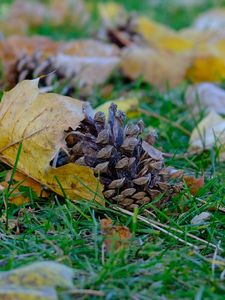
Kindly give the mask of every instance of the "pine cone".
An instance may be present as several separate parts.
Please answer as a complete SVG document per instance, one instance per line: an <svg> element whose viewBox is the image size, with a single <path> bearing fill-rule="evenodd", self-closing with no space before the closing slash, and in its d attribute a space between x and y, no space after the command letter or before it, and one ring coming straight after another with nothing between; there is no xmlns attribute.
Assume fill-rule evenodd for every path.
<svg viewBox="0 0 225 300"><path fill-rule="evenodd" d="M145 46L146 44L143 38L140 34L136 32L135 27L135 17L134 15L130 15L125 18L120 22L116 25L107 27L103 26L100 31L98 35L100 39L106 40L116 45L120 48L122 48L133 45L138 45Z"/></svg>
<svg viewBox="0 0 225 300"><path fill-rule="evenodd" d="M86 114L86 118L80 123L79 127L74 131L71 127L66 133L65 141L67 149L61 151L53 163L56 167L64 164L70 162L91 167L99 178L104 187L104 195L106 199L123 207L131 210L138 206L150 203L155 197L162 196L164 201L168 199L175 194L181 189L181 184L170 184L171 174L170 169L164 167L163 157L162 153L150 144L155 141L155 134L151 134L143 139L140 137L144 129L144 125L142 121L132 124L124 125L125 119L125 115L122 111L118 110L116 104L110 104L108 120L106 120L105 114L101 112L97 112L93 118Z"/></svg>
<svg viewBox="0 0 225 300"><path fill-rule="evenodd" d="M26 79L32 79L40 77L40 87L50 87L50 90L54 85L54 88L62 87L63 89L60 94L66 95L70 95L74 92L74 88L70 82L72 79L55 67L55 57L53 56L46 58L43 57L43 53L40 51L36 51L33 55L29 55L25 54L18 59L16 63L14 68L15 76L15 83L19 82Z"/></svg>

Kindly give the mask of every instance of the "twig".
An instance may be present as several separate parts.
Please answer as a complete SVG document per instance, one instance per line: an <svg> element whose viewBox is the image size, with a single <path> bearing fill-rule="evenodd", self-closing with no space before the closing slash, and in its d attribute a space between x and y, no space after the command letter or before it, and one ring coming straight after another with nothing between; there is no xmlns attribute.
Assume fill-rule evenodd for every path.
<svg viewBox="0 0 225 300"><path fill-rule="evenodd" d="M169 124L183 132L185 134L189 136L191 136L191 133L185 128L179 124L170 120L165 117L158 114L154 112L150 111L140 108L139 107L139 111L144 114L150 116L151 116L160 120Z"/></svg>
<svg viewBox="0 0 225 300"><path fill-rule="evenodd" d="M199 198L196 198L196 200L204 204L207 204L207 201L203 200ZM224 213L225 213L225 208L223 207L218 207L218 210Z"/></svg>
<svg viewBox="0 0 225 300"><path fill-rule="evenodd" d="M73 289L65 292L67 293L65 294L81 295L89 295L103 297L105 294L101 291L94 290L88 289Z"/></svg>
<svg viewBox="0 0 225 300"><path fill-rule="evenodd" d="M203 152L202 148L201 150L199 150L183 153L185 154L166 153L163 153L163 156L167 158L185 159L186 158L192 157L194 155L198 155L202 153Z"/></svg>
<svg viewBox="0 0 225 300"><path fill-rule="evenodd" d="M220 247L221 241L219 241L217 247L216 247L214 252L213 257L211 268L213 279L215 276L215 268L216 264L215 263L217 257L218 251Z"/></svg>
<svg viewBox="0 0 225 300"><path fill-rule="evenodd" d="M154 220L151 219L150 221L162 227L173 230L173 231L183 234L183 231L179 229L172 227L166 224L163 224ZM215 245L196 236L192 234L188 233L186 233L186 235L193 239L197 240L207 245L209 245L214 248L217 248L217 245ZM222 251L223 251L223 249L219 247L218 249ZM148 210L145 210L145 212L149 213Z"/></svg>

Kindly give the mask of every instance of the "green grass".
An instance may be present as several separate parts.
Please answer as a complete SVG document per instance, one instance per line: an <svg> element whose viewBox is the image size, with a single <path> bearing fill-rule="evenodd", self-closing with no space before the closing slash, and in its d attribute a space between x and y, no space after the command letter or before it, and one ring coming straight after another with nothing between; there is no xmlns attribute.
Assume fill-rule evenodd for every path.
<svg viewBox="0 0 225 300"><path fill-rule="evenodd" d="M225 253L219 250L216 259L219 263L214 267L213 256L216 251L213 247L193 238L190 234L214 245L220 244L221 248L225 249L225 214L218 209L225 206L225 163L219 162L217 149L198 155L186 158L182 155L187 152L189 137L180 130L173 126L173 122L177 122L190 132L204 115L193 118L190 108L185 105L184 96L187 84L183 84L177 88L164 93L139 80L132 83L125 82L120 75L116 74L111 80L114 84L114 91L109 98L114 99L125 93L143 93L141 108L148 112L152 111L168 119L167 123L155 117L150 117L145 114L140 115L147 126L155 127L159 134L158 146L168 153L181 154L180 158L173 157L166 160L166 164L183 169L186 173L198 176L205 174L206 178L206 183L196 197L190 196L188 188L159 211L154 202L151 207L157 221L168 226L173 236L163 232L140 220L112 209L97 206L92 203L83 202L73 203L52 193L48 200L39 198L28 188L20 188L24 193L32 199L31 204L18 207L10 204L6 212L5 201L5 193L0 192L0 271L9 270L35 261L46 260L54 260L73 267L75 271L74 286L79 289L90 289L99 290L104 293L103 299L132 299L136 300L193 299L197 300L206 299L224 299L225 289L224 281L219 278L225 267ZM100 220L104 217L110 217L115 224L123 224L129 227L132 233L132 239L128 248L117 251L112 251L104 256L102 251L103 239L100 230ZM166 3L162 0L160 5L151 8L150 13L155 19L170 25L176 29L190 24L199 11L211 7L214 1L206 1L204 6L182 13L178 10L167 9ZM130 1L126 0L124 5L131 10L145 11L151 1ZM203 211L211 212L211 219L202 225L191 225L191 219ZM57 31L52 30L44 23L36 32L55 37ZM102 98L100 89L96 89L91 98L95 106L107 100ZM64 28L60 28L60 38L71 38L72 33ZM4 180L7 169L6 165L0 164L0 181ZM99 299L99 297L83 295L79 299ZM76 36L87 36L88 32L79 31ZM62 299L75 299L65 294L61 293ZM198 198L204 200L205 204L200 203ZM8 229L5 221L8 217ZM177 233L172 228L179 230Z"/></svg>

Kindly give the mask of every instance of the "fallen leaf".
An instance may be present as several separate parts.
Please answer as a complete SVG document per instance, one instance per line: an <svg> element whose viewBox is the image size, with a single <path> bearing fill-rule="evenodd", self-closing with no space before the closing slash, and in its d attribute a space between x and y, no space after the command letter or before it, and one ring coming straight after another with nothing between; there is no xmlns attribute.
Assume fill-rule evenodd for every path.
<svg viewBox="0 0 225 300"><path fill-rule="evenodd" d="M128 16L123 6L115 2L109 2L105 3L101 2L99 3L98 4L98 11L101 18L105 26L110 27L116 24Z"/></svg>
<svg viewBox="0 0 225 300"><path fill-rule="evenodd" d="M104 112L107 117L108 115L108 110L111 104L111 103L115 103L117 105L118 109L124 111L129 118L129 116L131 113L133 117L135 113L136 117L139 114L137 110L139 103L139 99L134 97L135 98L129 97L131 98L121 97L121 98L116 100L108 101L99 106L94 110L99 111L100 111Z"/></svg>
<svg viewBox="0 0 225 300"><path fill-rule="evenodd" d="M214 31L222 31L225 25L225 9L223 8L219 8L217 9L213 9L205 12L197 17L197 18L194 22L194 23L193 27L202 31L210 29Z"/></svg>
<svg viewBox="0 0 225 300"><path fill-rule="evenodd" d="M204 186L204 176L203 176L199 178L197 178L193 176L183 176L183 178L192 195L196 195L200 189Z"/></svg>
<svg viewBox="0 0 225 300"><path fill-rule="evenodd" d="M134 22L136 23L135 32L136 32L142 35L144 39L148 42L149 46L174 52L178 52L178 53L190 51L193 47L194 46L192 40L189 40L181 36L175 31L168 27L159 23L155 22L144 16L139 16Z"/></svg>
<svg viewBox="0 0 225 300"><path fill-rule="evenodd" d="M41 262L36 262L28 265L24 267L22 267L8 271L0 272L0 287L4 287L10 285L17 287L35 288L52 287L57 287L65 289L68 288L73 288L73 271L71 268L59 263L51 261L43 261Z"/></svg>
<svg viewBox="0 0 225 300"><path fill-rule="evenodd" d="M211 215L211 214L207 212L204 212L200 213L201 214L195 216L191 221L191 224L196 225L198 225L204 223L210 219Z"/></svg>
<svg viewBox="0 0 225 300"><path fill-rule="evenodd" d="M9 286L0 287L0 300L57 300L58 298L57 294L55 289L50 287L46 288L38 289L31 288L17 287L9 285Z"/></svg>
<svg viewBox="0 0 225 300"><path fill-rule="evenodd" d="M129 243L129 241L131 238L131 234L129 230L126 226L123 226L113 225L111 219L102 219L101 222L101 231L104 238L104 242L106 250L107 251L114 250L118 250L124 247L128 247Z"/></svg>
<svg viewBox="0 0 225 300"><path fill-rule="evenodd" d="M195 151L209 149L216 145L220 148L220 159L223 160L225 159L225 120L221 116L214 112L210 112L197 126L193 131L190 138L189 145L189 151Z"/></svg>
<svg viewBox="0 0 225 300"><path fill-rule="evenodd" d="M1 182L0 189L2 191L7 190L8 188L8 193L7 193L9 197L8 198L9 203L12 203L18 206L20 206L22 205L30 202L30 199L24 195L24 192L21 192L18 188L17 184L15 184L10 186L8 182Z"/></svg>
<svg viewBox="0 0 225 300"><path fill-rule="evenodd" d="M12 166L14 165L18 150L19 143L22 142L22 149L17 169L22 173L47 186L62 196L65 192L72 200L80 199L94 200L102 202L101 194L102 188L95 176L90 168L70 163L64 166L57 168L51 167L50 162L55 156L65 145L63 132L71 126L74 130L84 117L84 103L78 100L50 93L46 94L41 94L38 88L38 80L27 80L19 83L15 88L10 91L5 93L0 104L0 127L1 135L0 146L1 160ZM56 180L56 176L64 189L64 193Z"/></svg>
<svg viewBox="0 0 225 300"><path fill-rule="evenodd" d="M225 114L225 91L214 84L208 83L200 83L202 84L197 84L189 87L186 92L185 98L187 103L191 108L194 113L198 113L202 109L200 108L205 108L207 112L214 111L218 113Z"/></svg>
<svg viewBox="0 0 225 300"><path fill-rule="evenodd" d="M53 25L57 26L61 25L65 23L70 24L70 26L74 26L75 25L80 27L85 25L89 19L90 17L85 5L85 3L81 0L63 0L65 1L57 0L51 0L47 6L46 4L46 19L50 21L48 22Z"/></svg>
<svg viewBox="0 0 225 300"><path fill-rule="evenodd" d="M105 82L119 64L120 60L119 57L114 56L110 57L96 56L94 57L70 56L62 54L59 54L55 57L54 64L57 70L60 70L60 73L64 75L65 78L70 79L72 85L83 89L87 94L91 93L92 89L94 85L101 84Z"/></svg>
<svg viewBox="0 0 225 300"><path fill-rule="evenodd" d="M89 57L118 57L120 54L120 50L114 45L102 42L97 40L91 39L86 39L84 40L72 41L61 44L61 45L58 52L68 56Z"/></svg>
<svg viewBox="0 0 225 300"><path fill-rule="evenodd" d="M189 80L195 83L202 82L219 82L225 79L225 61L224 57L218 56L201 56L197 55L187 70L186 73L185 77ZM210 67L210 72L209 69L209 65Z"/></svg>
<svg viewBox="0 0 225 300"><path fill-rule="evenodd" d="M32 2L21 0L16 0L11 6L11 8L8 13L0 22L4 26L1 26L1 30L5 35L16 34L28 34L31 28L35 28L41 25L46 21L50 24L54 26L62 25L67 22L71 25L82 26L89 20L89 14L82 0L73 0L75 1L66 0L62 1L58 0L52 0L47 3L41 3L38 1Z"/></svg>
<svg viewBox="0 0 225 300"><path fill-rule="evenodd" d="M35 192L39 198L40 196L44 197L44 198L49 196L49 192L47 192L41 184L33 179L17 171L15 171L13 178L13 180L21 184L19 185L25 187L29 187ZM12 173L11 169L7 174L5 181L8 182L9 182Z"/></svg>
<svg viewBox="0 0 225 300"><path fill-rule="evenodd" d="M150 83L155 86L164 88L169 86L172 87L176 85L182 81L186 73L186 71L191 62L191 57L184 55L179 55L160 50L156 50L148 48L132 47L123 51L121 66L124 75L133 80L138 78L138 77L142 76L145 81Z"/></svg>

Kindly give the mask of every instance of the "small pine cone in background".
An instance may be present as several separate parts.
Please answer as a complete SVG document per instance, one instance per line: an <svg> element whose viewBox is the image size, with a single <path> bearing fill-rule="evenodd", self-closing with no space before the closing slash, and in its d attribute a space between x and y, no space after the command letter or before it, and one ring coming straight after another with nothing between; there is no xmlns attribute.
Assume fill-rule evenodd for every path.
<svg viewBox="0 0 225 300"><path fill-rule="evenodd" d="M132 124L125 125L125 115L122 111L118 110L116 104L111 104L109 111L108 120L103 112L97 112L93 117L87 113L85 118L76 130L70 128L65 134L66 149L62 149L52 164L57 167L66 163L70 162L91 167L99 178L104 187L104 197L111 202L127 209L132 210L136 207L147 204L157 197L162 198L159 203L167 200L172 196L180 191L182 187L181 183L175 184L170 182L173 175L170 168L165 168L163 160L163 156L161 152L155 148L151 144L155 139L155 134L147 136L143 139L141 137L144 129L144 125L142 121Z"/></svg>
<svg viewBox="0 0 225 300"><path fill-rule="evenodd" d="M50 56L47 58L43 57L43 54L40 50L31 55L23 54L17 61L14 68L15 76L15 83L19 82L26 79L32 79L40 77L40 87L45 88L50 91L59 87L62 88L61 94L69 96L73 93L74 89L71 83L72 78L68 77L67 74L63 74L55 65L55 56Z"/></svg>

